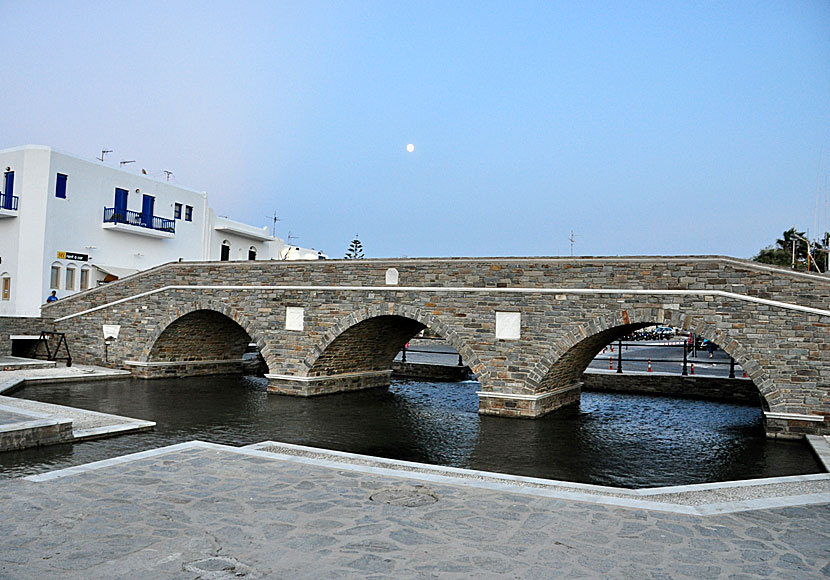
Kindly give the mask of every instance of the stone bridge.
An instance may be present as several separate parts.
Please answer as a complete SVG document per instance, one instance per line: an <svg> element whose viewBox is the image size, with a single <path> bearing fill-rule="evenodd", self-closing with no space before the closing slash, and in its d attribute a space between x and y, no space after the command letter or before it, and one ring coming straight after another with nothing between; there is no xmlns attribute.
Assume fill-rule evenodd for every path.
<svg viewBox="0 0 830 580"><path fill-rule="evenodd" d="M246 345L255 341L268 367L269 392L306 396L389 385L393 357L407 341L426 327L442 337L457 350L480 382L480 413L516 417L537 417L580 398L581 374L601 348L636 329L659 323L695 332L719 345L745 369L759 392L769 436L799 436L804 433L830 434L830 279L727 257L698 257L415 259L301 262L238 262L170 263L43 307L43 316L53 320L57 330L68 333L73 356L79 362L127 368L145 378L239 372ZM106 346L102 325L120 325L118 340Z"/></svg>

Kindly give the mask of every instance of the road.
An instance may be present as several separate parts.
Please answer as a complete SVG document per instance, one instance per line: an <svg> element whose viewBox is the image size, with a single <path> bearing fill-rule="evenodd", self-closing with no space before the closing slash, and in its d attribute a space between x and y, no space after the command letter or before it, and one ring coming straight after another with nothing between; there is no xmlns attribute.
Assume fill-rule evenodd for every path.
<svg viewBox="0 0 830 580"><path fill-rule="evenodd" d="M652 372L681 374L683 366L683 342L676 341L643 341L623 343L623 372L648 372L648 360L652 362ZM728 377L730 369L730 356L720 349L714 351L711 359L707 350L698 349L695 357L693 351L688 354L687 374L692 374L691 364L694 364L694 374L702 376ZM598 369L609 370L613 365L613 370L617 371L619 343L608 346L604 351L598 354L589 366L590 369ZM736 362L735 367L735 377L743 376L743 369Z"/></svg>

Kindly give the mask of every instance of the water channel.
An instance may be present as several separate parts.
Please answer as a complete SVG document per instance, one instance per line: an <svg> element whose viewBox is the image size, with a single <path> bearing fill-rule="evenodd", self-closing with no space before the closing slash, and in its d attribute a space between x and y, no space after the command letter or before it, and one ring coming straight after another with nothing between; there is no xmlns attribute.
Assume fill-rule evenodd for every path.
<svg viewBox="0 0 830 580"><path fill-rule="evenodd" d="M0 454L0 478L19 477L195 439L237 446L272 440L396 459L570 481L637 488L822 472L806 443L765 439L760 407L698 400L610 393L584 393L580 404L532 421L478 416L478 382L449 383L395 380L390 388L309 398L274 396L265 392L265 380L251 377L223 376L148 381L124 380L30 385L14 394L18 397L156 421L155 431L84 442Z"/></svg>

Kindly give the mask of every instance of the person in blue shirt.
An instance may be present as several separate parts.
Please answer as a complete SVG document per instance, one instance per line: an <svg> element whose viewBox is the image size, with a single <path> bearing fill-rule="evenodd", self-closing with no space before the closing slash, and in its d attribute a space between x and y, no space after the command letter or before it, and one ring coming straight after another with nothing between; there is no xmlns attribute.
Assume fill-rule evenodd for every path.
<svg viewBox="0 0 830 580"><path fill-rule="evenodd" d="M56 291L53 290L50 296L48 297L47 298L46 302L49 303L50 303L54 302L58 300L58 297L56 295Z"/></svg>

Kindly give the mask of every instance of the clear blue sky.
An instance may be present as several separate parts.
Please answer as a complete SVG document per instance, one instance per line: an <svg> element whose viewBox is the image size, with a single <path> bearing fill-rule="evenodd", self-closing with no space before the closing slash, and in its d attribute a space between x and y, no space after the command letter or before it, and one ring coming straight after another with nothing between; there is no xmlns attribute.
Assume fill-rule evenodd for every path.
<svg viewBox="0 0 830 580"><path fill-rule="evenodd" d="M820 229L824 230L824 183L830 173L830 4L827 0L764 2L317 2L304 0L288 2L1 2L0 36L5 88L0 93L0 149L35 142L92 159L104 148L115 150L110 161L133 160L153 174L172 169L177 184L205 191L218 214L262 226L276 209L281 218L277 235L299 235L297 242L341 258L353 236L359 233L368 257L431 256L568 255L570 230L576 233L575 255L716 254L750 257L792 225L813 230L817 190L821 193Z"/></svg>

